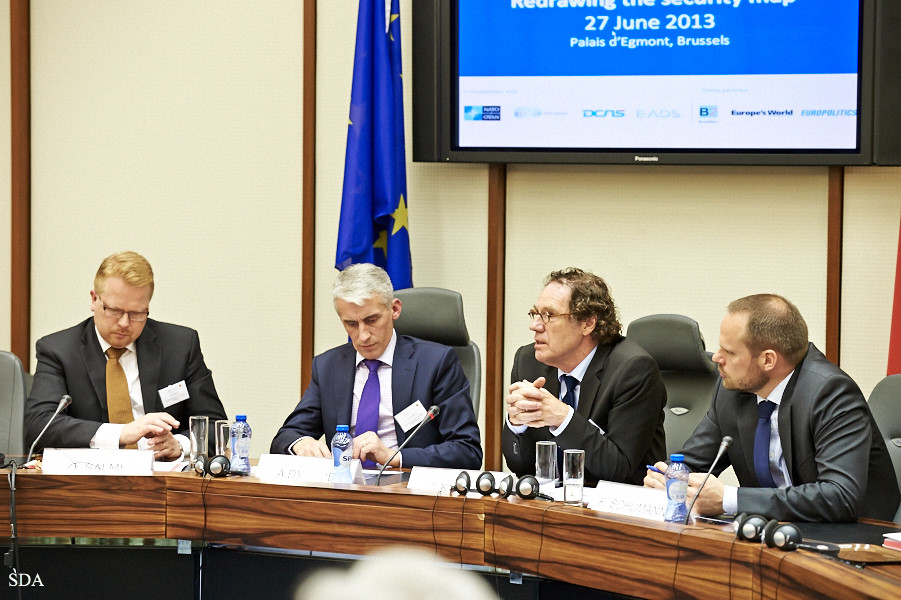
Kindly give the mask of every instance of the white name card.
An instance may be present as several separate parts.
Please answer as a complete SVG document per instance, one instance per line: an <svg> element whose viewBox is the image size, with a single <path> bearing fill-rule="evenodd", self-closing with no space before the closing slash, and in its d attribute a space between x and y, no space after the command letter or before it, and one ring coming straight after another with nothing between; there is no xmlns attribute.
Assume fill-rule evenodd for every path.
<svg viewBox="0 0 901 600"><path fill-rule="evenodd" d="M663 521L667 502L666 490L602 481L597 485L587 508L599 511L642 518L650 520Z"/></svg>
<svg viewBox="0 0 901 600"><path fill-rule="evenodd" d="M259 460L255 473L259 479L271 483L298 485L305 483L331 483L334 470L333 458L318 458L279 454L262 454ZM350 467L352 478L352 483L361 485L365 484L361 461L357 459L352 461Z"/></svg>
<svg viewBox="0 0 901 600"><path fill-rule="evenodd" d="M407 489L429 492L448 492L453 488L458 475L466 469L438 468L419 466L413 466L407 485ZM474 491L477 479L483 471L477 470L466 470L470 477L470 486ZM491 471L494 476L496 486L507 476L512 473L506 473ZM476 497L482 495L473 491Z"/></svg>
<svg viewBox="0 0 901 600"><path fill-rule="evenodd" d="M43 451L42 470L46 474L134 476L153 475L153 450L123 449L58 448L48 448Z"/></svg>

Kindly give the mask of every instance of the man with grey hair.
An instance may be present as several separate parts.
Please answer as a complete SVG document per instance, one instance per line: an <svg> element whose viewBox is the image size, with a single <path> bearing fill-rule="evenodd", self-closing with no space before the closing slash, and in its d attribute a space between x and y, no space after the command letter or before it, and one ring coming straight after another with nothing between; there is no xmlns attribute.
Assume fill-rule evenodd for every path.
<svg viewBox="0 0 901 600"><path fill-rule="evenodd" d="M389 464L395 467L427 466L478 469L482 461L480 435L470 396L470 389L455 352L450 347L395 333L394 322L401 314L401 301L395 297L390 279L384 270L372 264L355 264L339 273L332 291L336 311L351 341L313 358L311 381L301 400L272 441L270 452L316 457L329 457L331 439L338 425L349 425L354 439L354 458L362 459L366 468L386 463L433 405L441 409L432 423L425 426Z"/></svg>

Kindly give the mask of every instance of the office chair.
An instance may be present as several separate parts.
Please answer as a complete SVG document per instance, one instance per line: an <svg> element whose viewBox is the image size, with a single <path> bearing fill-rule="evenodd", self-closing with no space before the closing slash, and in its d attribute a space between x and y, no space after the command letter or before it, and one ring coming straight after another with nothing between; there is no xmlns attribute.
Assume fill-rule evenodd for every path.
<svg viewBox="0 0 901 600"><path fill-rule="evenodd" d="M685 316L673 314L658 314L640 318L628 324L627 337L644 348L657 362L667 393L665 424L667 454L680 451L708 409L718 375L716 366L706 351L704 341L697 322Z"/></svg>
<svg viewBox="0 0 901 600"><path fill-rule="evenodd" d="M901 487L901 375L892 375L886 377L879 382L871 392L868 403L871 412L883 438L889 454L893 463L897 480ZM901 505L894 518L894 522L901 522Z"/></svg>
<svg viewBox="0 0 901 600"><path fill-rule="evenodd" d="M474 413L478 416L481 384L481 368L480 353L476 344L470 340L464 317L462 298L458 292L439 288L420 287L395 290L395 296L402 301L401 315L395 323L395 328L398 333L440 343L452 347L459 357L464 374L469 382Z"/></svg>
<svg viewBox="0 0 901 600"><path fill-rule="evenodd" d="M24 407L27 395L24 368L16 355L5 351L0 351L0 452L9 455L21 455L25 453L23 435L24 422L23 417Z"/></svg>

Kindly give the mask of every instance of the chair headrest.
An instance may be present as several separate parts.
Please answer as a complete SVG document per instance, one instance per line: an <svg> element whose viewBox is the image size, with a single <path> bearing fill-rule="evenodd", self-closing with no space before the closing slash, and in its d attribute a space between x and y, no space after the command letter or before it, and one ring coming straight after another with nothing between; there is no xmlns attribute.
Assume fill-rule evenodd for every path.
<svg viewBox="0 0 901 600"><path fill-rule="evenodd" d="M661 371L672 370L705 373L716 372L716 366L707 355L704 341L697 322L687 316L672 314L659 314L639 318L629 324L626 337L637 343L655 359Z"/></svg>
<svg viewBox="0 0 901 600"><path fill-rule="evenodd" d="M395 290L395 295L402 303L401 313L395 324L395 328L399 334L409 335L451 346L467 346L470 341L464 318L462 298L458 292L440 288L419 287Z"/></svg>

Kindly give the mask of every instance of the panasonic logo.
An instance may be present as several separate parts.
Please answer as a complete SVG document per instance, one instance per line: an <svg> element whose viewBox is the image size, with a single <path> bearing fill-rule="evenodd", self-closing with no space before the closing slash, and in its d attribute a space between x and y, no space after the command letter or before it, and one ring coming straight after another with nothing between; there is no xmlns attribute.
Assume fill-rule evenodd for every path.
<svg viewBox="0 0 901 600"><path fill-rule="evenodd" d="M633 160L636 162L658 162L660 157L654 156L639 156L635 155Z"/></svg>

